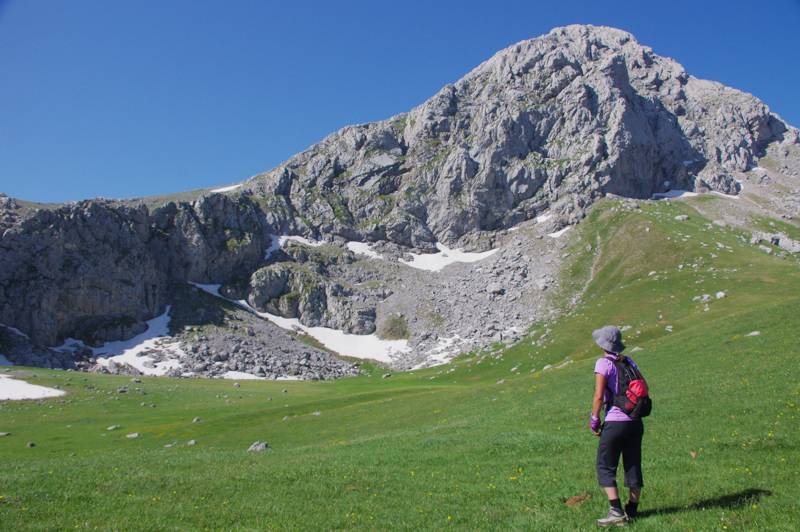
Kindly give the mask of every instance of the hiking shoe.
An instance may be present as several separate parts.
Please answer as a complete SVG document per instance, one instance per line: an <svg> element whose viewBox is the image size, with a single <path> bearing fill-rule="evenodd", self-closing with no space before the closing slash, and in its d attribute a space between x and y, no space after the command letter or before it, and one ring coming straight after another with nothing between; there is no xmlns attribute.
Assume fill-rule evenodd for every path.
<svg viewBox="0 0 800 532"><path fill-rule="evenodd" d="M638 513L638 504L635 508L631 503L627 503L625 507L625 514L626 514L629 521L633 521L637 517Z"/></svg>
<svg viewBox="0 0 800 532"><path fill-rule="evenodd" d="M597 520L597 524L599 527L616 526L624 526L627 522L627 517L625 513L619 510L611 508L607 516L603 518Z"/></svg>

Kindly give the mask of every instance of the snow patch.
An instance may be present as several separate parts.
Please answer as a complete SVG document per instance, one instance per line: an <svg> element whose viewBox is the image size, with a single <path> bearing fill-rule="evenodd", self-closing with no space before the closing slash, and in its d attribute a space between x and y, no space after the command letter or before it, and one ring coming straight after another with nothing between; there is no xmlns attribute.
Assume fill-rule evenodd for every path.
<svg viewBox="0 0 800 532"><path fill-rule="evenodd" d="M228 300L284 329L304 333L316 339L327 348L341 355L364 359L372 359L383 362L391 362L393 357L410 350L407 340L381 340L376 334L364 335L349 334L339 330L323 327L313 327L305 326L297 318L286 318L266 312L257 311L244 300L233 300L226 298L219 293L220 285L207 285L192 283L199 288L215 296Z"/></svg>
<svg viewBox="0 0 800 532"><path fill-rule="evenodd" d="M8 375L0 375L0 400L13 400L38 399L65 395L64 391L28 383L24 381L15 379Z"/></svg>
<svg viewBox="0 0 800 532"><path fill-rule="evenodd" d="M166 311L161 315L147 321L147 330L140 334L128 340L108 342L99 347L90 347L99 366L107 367L110 361L127 364L135 368L145 375L165 375L169 370L178 368L180 364L179 359L185 355L177 341L170 341L169 331L170 313L171 306L167 306ZM67 350L86 345L81 341L69 337L61 346L53 348L59 350ZM151 356L143 354L149 350L156 350L172 356L157 363ZM151 362L154 367L146 367L145 362Z"/></svg>
<svg viewBox="0 0 800 532"><path fill-rule="evenodd" d="M554 238L557 238L561 236L565 233L570 229L570 225L565 227L555 232L551 233L550 232L547 236Z"/></svg>
<svg viewBox="0 0 800 532"><path fill-rule="evenodd" d="M213 193L223 193L232 191L236 190L242 186L242 184L237 184L233 185L210 190Z"/></svg>
<svg viewBox="0 0 800 532"><path fill-rule="evenodd" d="M498 251L496 248L485 252L477 253L465 252L458 250L451 249L440 243L436 243L436 248L439 249L439 253L425 254L420 254L410 253L412 260L408 261L400 258L400 262L414 268L430 271L438 272L448 265L459 262L466 263L476 262L486 258L492 255Z"/></svg>
<svg viewBox="0 0 800 532"><path fill-rule="evenodd" d="M352 252L359 255L363 255L371 258L378 259L383 259L382 255L372 250L369 244L365 242L350 241L346 243L346 247Z"/></svg>
<svg viewBox="0 0 800 532"><path fill-rule="evenodd" d="M652 195L652 199L672 199L686 197L694 197L699 195L698 193L684 190L679 190L670 190L666 192L662 193L655 193Z"/></svg>
<svg viewBox="0 0 800 532"><path fill-rule="evenodd" d="M278 236L272 235L270 245L265 252L265 259L270 259L271 255L280 249L280 241Z"/></svg>
<svg viewBox="0 0 800 532"><path fill-rule="evenodd" d="M8 330L14 333L27 339L29 339L29 336L18 329L17 328L2 324L0 324L0 327L3 327Z"/></svg>
<svg viewBox="0 0 800 532"><path fill-rule="evenodd" d="M363 359L372 359L383 362L391 362L394 355L410 351L407 340L382 340L376 334L362 335L351 334L338 330L325 327L311 327L303 325L298 319L286 318L268 313L257 311L243 302L251 311L284 329L303 332L316 339L327 348L341 355L350 356Z"/></svg>
<svg viewBox="0 0 800 532"><path fill-rule="evenodd" d="M552 213L547 213L542 215L536 216L535 221L538 223L542 223L547 221L553 217Z"/></svg>
<svg viewBox="0 0 800 532"><path fill-rule="evenodd" d="M282 248L289 241L300 243L300 244L312 247L317 247L325 244L327 242L321 241L313 241L304 237L293 235L271 235L271 243L265 253L265 259L269 259L272 254Z"/></svg>
<svg viewBox="0 0 800 532"><path fill-rule="evenodd" d="M300 243L300 244L312 247L318 247L323 245L327 242L321 241L314 241L301 236L296 236L294 235L290 236L285 235L278 237L279 245L282 248L289 241Z"/></svg>
<svg viewBox="0 0 800 532"><path fill-rule="evenodd" d="M654 193L650 199L671 199L693 197L699 196L700 194L691 191L681 190L670 190L663 193ZM711 191L708 193L730 199L740 199L740 195L732 195L726 194L716 191ZM740 185L740 190L744 190L741 182L737 181Z"/></svg>
<svg viewBox="0 0 800 532"><path fill-rule="evenodd" d="M735 195L725 194L721 192L715 191L711 191L710 193L724 198L737 200L741 199L741 195ZM739 189L741 190L739 191L743 191L743 187Z"/></svg>

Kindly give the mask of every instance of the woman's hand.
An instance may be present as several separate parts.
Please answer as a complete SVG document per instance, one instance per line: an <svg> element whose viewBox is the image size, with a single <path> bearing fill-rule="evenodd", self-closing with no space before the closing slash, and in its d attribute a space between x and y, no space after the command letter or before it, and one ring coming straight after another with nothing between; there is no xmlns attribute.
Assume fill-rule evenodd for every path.
<svg viewBox="0 0 800 532"><path fill-rule="evenodd" d="M600 436L600 420L598 416L591 414L590 417L590 421L589 425L590 429L596 436Z"/></svg>

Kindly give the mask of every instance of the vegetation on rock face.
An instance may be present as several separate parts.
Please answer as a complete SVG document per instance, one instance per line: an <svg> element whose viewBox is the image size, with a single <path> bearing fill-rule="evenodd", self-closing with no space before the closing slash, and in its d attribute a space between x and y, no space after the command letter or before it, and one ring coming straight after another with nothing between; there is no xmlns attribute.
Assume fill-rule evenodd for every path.
<svg viewBox="0 0 800 532"><path fill-rule="evenodd" d="M379 327L378 332L378 336L383 339L389 340L406 339L409 337L409 331L407 322L404 316L396 314L392 314L385 319Z"/></svg>
<svg viewBox="0 0 800 532"><path fill-rule="evenodd" d="M242 248L247 246L251 243L251 239L249 235L245 235L240 238L230 238L226 240L226 247L228 251L235 252Z"/></svg>
<svg viewBox="0 0 800 532"><path fill-rule="evenodd" d="M332 382L240 382L142 377L139 384L122 377L12 368L15 374L37 384L60 387L69 393L63 398L0 404L0 431L12 434L0 439L0 524L14 530L53 528L152 528L335 529L505 529L567 530L589 529L608 506L595 482L593 462L597 441L586 428L596 352L590 331L609 322L625 327L625 342L650 383L656 407L646 422L644 449L645 487L637 530L793 530L800 524L798 462L800 458L800 389L792 370L796 365L800 272L796 258L770 256L749 245L741 231L711 224L687 203L641 203L637 210L617 201L602 203L574 233L565 278L584 292L581 300L560 319L535 324L527 338L510 348L467 354L448 365L380 378L385 371L363 363L364 376ZM246 450L255 441L268 441L269 450L254 455ZM106 432L111 424L121 425L121 431ZM707 302L694 298L711 293Z"/></svg>
<svg viewBox="0 0 800 532"><path fill-rule="evenodd" d="M424 314L424 316L431 324L432 328L436 329L440 327L444 324L445 320L444 316L436 311L431 311Z"/></svg>

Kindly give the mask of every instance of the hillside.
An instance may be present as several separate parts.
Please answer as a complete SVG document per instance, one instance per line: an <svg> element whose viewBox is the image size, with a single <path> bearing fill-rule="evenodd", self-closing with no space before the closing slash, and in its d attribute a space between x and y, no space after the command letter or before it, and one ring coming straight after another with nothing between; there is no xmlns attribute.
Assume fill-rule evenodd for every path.
<svg viewBox="0 0 800 532"><path fill-rule="evenodd" d="M560 312L558 297L567 237L597 201L610 195L638 199L689 192L726 196L731 203L713 219L763 233L749 238L778 242L793 253L800 249L795 238L758 225L765 217L781 217L791 229L800 210L800 136L754 96L691 76L677 61L660 56L625 31L576 24L504 49L411 111L383 121L343 128L273 169L234 186L135 200L89 200L67 205L38 205L0 196L0 354L19 365L115 372L219 377L244 373L258 378L331 379L360 371L352 359L372 359L399 370L444 363L462 352L517 342L533 322L553 319Z"/></svg>
<svg viewBox="0 0 800 532"><path fill-rule="evenodd" d="M67 390L67 397L0 405L0 453L4 462L0 485L0 521L3 529L78 528L118 528L365 529L589 529L606 506L595 486L593 463L596 441L586 429L595 351L589 332L605 322L626 326L626 343L650 381L656 405L645 432L645 490L637 530L794 530L800 522L798 460L800 386L794 377L800 284L797 258L768 243L768 252L750 243L750 233L702 214L730 211L737 200L708 195L667 201L604 200L589 209L587 219L570 232L561 273L562 289L552 301L564 310L558 318L535 323L519 343L465 354L446 366L393 374L366 364L366 375L329 382L240 382L142 377L138 383L127 377L20 368L7 370L30 381ZM246 452L253 441L268 441L270 449L262 453ZM766 227L780 226L779 220L763 219Z"/></svg>

